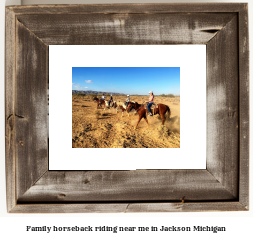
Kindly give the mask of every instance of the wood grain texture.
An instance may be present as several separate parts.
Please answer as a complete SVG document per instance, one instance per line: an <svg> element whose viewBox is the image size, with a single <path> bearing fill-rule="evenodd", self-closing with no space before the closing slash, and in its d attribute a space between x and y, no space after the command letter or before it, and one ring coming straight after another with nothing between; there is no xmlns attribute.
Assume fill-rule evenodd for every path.
<svg viewBox="0 0 253 238"><path fill-rule="evenodd" d="M193 3L189 4L181 3L156 3L154 4L102 4L64 5L42 5L36 6L32 5L20 6L13 6L9 7L16 15L35 14L85 14L103 13L103 14L126 13L134 13L150 14L173 13L175 14L180 13L197 13L218 12L222 13L231 12L238 12L242 9L248 4L240 3Z"/></svg>
<svg viewBox="0 0 253 238"><path fill-rule="evenodd" d="M248 210L249 127L249 61L247 4L150 4L98 5L62 5L7 7L6 12L6 170L8 211L17 213L74 212L160 212ZM48 80L48 44L181 44L183 43L198 44L207 44L207 170L173 170L101 171L47 171L48 145L48 102L47 98Z"/></svg>
<svg viewBox="0 0 253 238"><path fill-rule="evenodd" d="M19 198L18 202L48 202L95 201L157 201L161 200L180 201L183 199L189 201L220 200L232 200L236 198L206 170L138 170L136 171L103 171L71 172L49 171L31 188L23 196Z"/></svg>
<svg viewBox="0 0 253 238"><path fill-rule="evenodd" d="M242 204L248 208L249 204L249 151L249 46L248 23L248 5L244 5L244 8L240 11L238 15L239 23L239 70L239 113L240 111L239 121L240 125L239 130L240 135L239 140L239 155L240 159L239 168L239 200Z"/></svg>
<svg viewBox="0 0 253 238"><path fill-rule="evenodd" d="M48 203L34 204L26 204L18 205L10 212L15 213L117 213L122 213L161 212L186 212L225 211L246 211L245 207L241 203L237 202L212 202L202 203L198 202L192 203L173 202L167 203L162 202L158 203L156 202L154 203L99 203L67 204L52 204Z"/></svg>
<svg viewBox="0 0 253 238"><path fill-rule="evenodd" d="M28 30L24 25L17 21L16 24L17 33L16 52L17 57L16 70L15 113L16 113L15 124L15 142L16 148L15 150L17 162L16 172L17 180L17 198L20 196L36 182L48 169L47 154L48 147L47 142L47 69L47 46L41 41L35 37L33 33Z"/></svg>
<svg viewBox="0 0 253 238"><path fill-rule="evenodd" d="M15 78L15 57L16 59L15 50L15 16L13 12L6 8L6 28L5 35L6 33L5 48L7 53L5 60L5 138L6 138L5 142L6 164L6 184L7 206L7 211L10 211L16 204L16 196L15 189L16 191L15 170L15 159L14 155L15 151L14 145L15 147L14 137L15 123L14 98L13 96L15 91L14 87L15 83L14 84Z"/></svg>
<svg viewBox="0 0 253 238"><path fill-rule="evenodd" d="M232 18L236 16L236 13L218 14L210 13L204 14L88 14L70 14L64 15L60 14L50 15L28 15L18 16L18 20L24 24L29 29L47 45L118 45L131 44L135 45L152 44L205 44L213 38Z"/></svg>
<svg viewBox="0 0 253 238"><path fill-rule="evenodd" d="M238 128L239 124L239 107L238 102L239 98L238 79L238 40L237 17L234 17L207 45L207 159L207 168L209 172L213 174L216 179L230 192L236 197L238 197L238 178L239 166L238 168L239 140Z"/></svg>
<svg viewBox="0 0 253 238"><path fill-rule="evenodd" d="M200 202L190 203L173 203L167 204L169 203L153 203L133 204L129 204L126 210L126 212L191 212L195 212L226 211L245 211L247 210L241 203L237 202L231 202L227 201L229 202L206 202L198 203Z"/></svg>

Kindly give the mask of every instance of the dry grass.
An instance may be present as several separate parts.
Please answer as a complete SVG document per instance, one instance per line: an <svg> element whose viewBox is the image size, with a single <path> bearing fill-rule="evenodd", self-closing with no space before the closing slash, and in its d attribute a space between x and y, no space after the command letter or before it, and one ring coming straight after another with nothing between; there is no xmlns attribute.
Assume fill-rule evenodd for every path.
<svg viewBox="0 0 253 238"><path fill-rule="evenodd" d="M162 103L168 105L171 110L171 118L167 118L164 126L161 126L161 120L159 120L159 116L148 117L148 121L150 126L148 130L145 120L142 119L136 130L133 130L139 117L134 115L135 111L131 112L129 118L125 111L122 118L120 109L117 114L115 109L110 110L101 108L97 109L97 104L92 101L91 96L86 96L78 97L73 94L72 99L72 147L75 148L176 148L180 147L180 98L178 97L173 98L165 97L155 97L155 103ZM137 96L130 96L130 100L140 103L148 100L148 96ZM125 96L114 96L114 101L125 101L127 97Z"/></svg>

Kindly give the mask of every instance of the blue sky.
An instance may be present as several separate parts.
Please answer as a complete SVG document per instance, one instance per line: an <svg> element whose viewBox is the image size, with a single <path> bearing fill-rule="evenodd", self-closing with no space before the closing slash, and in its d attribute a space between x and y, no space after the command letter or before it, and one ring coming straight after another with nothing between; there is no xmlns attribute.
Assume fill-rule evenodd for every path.
<svg viewBox="0 0 253 238"><path fill-rule="evenodd" d="M72 90L86 90L99 91L120 93L136 95L136 94L143 95L148 95L148 91L153 91L154 95L167 94L171 93L175 95L180 95L180 67L72 67Z"/></svg>

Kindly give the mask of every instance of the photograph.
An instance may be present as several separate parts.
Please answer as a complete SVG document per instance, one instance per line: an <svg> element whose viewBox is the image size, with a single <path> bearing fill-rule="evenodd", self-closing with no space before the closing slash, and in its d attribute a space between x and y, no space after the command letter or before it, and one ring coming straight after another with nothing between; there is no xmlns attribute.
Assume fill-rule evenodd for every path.
<svg viewBox="0 0 253 238"><path fill-rule="evenodd" d="M14 231L20 236L42 236L47 232L57 236L82 235L109 235L117 232L121 236L131 231L131 235L156 233L159 237L186 231L189 236L201 236L219 232L221 236L249 234L252 215L250 205L252 200L250 156L250 127L249 38L248 3L198 3L94 4L54 5L50 1L50 5L10 6L5 8L4 50L5 58L2 65L5 71L4 92L5 115L4 140L5 159L2 172L5 191L3 192L4 216L18 217L23 216L38 217L37 221L24 219L20 222L3 223L7 232ZM65 219L65 216L84 217L80 219ZM238 217L242 226L235 226ZM154 215L159 219L149 219Z"/></svg>
<svg viewBox="0 0 253 238"><path fill-rule="evenodd" d="M72 148L180 148L180 67L72 67Z"/></svg>

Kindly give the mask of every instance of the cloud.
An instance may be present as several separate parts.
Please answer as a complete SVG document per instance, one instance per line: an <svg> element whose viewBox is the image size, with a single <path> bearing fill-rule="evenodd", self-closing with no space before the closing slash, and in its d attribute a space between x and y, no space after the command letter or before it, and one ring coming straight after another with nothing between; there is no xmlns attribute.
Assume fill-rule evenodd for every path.
<svg viewBox="0 0 253 238"><path fill-rule="evenodd" d="M93 81L91 80L85 80L86 83L93 83Z"/></svg>
<svg viewBox="0 0 253 238"><path fill-rule="evenodd" d="M88 88L89 87L84 87L79 85L79 84L72 83L73 87L75 87L76 90L83 90Z"/></svg>

